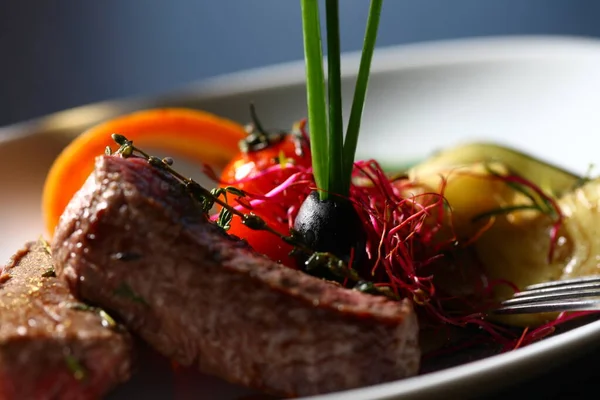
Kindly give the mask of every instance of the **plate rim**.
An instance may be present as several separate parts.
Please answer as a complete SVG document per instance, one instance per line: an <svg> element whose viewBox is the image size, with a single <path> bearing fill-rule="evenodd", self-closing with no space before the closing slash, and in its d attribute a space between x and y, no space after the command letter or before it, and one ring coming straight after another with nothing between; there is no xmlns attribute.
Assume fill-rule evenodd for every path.
<svg viewBox="0 0 600 400"><path fill-rule="evenodd" d="M76 129L143 108L159 107L176 99L193 99L198 100L215 99L257 91L296 85L304 82L304 60L298 60L225 74L189 83L161 93L112 99L86 104L0 127L0 143L25 137L42 130ZM374 55L371 70L372 76L405 70L450 65L467 64L500 61L534 60L539 58L588 57L600 58L600 38L563 35L508 35L436 40L388 46L378 48ZM351 78L356 76L360 59L360 51L342 53L342 78Z"/></svg>
<svg viewBox="0 0 600 400"><path fill-rule="evenodd" d="M174 98L188 97L199 100L214 98L224 98L260 90L272 89L301 84L304 79L304 62L300 60L223 75L193 83L164 94L104 101L77 107L0 128L0 146L7 142L36 135L43 131L61 129L77 129L77 125L89 125L97 121L157 104L166 104ZM533 364L538 365L552 359L556 364L565 362L583 349L593 346L600 338L600 321L595 321L556 336L544 339L517 350L433 372L369 387L304 398L330 400L386 400L394 398L408 398L427 397L446 392L467 381L491 382L499 371L507 368L522 370ZM592 57L600 59L600 39L580 37L543 35L503 36L435 41L400 45L381 48L374 56L372 73L376 75L408 69L455 64L543 58L580 57ZM343 77L354 77L359 61L359 51L343 54ZM74 118L79 113L86 118Z"/></svg>

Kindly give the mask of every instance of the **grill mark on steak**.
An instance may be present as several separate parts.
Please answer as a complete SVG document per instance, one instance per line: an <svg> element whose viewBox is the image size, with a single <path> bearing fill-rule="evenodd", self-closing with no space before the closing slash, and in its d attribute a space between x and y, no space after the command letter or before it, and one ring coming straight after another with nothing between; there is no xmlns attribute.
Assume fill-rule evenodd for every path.
<svg viewBox="0 0 600 400"><path fill-rule="evenodd" d="M397 302L347 289L283 266L253 252L245 242L233 238L208 221L200 207L172 177L139 159L103 156L97 158L95 170L67 207L56 230L52 248L58 274L68 281L73 291L83 298L110 310L121 318L126 325L161 353L184 365L196 364L202 371L219 376L229 381L283 396L309 395L366 386L398 379L416 374L419 366L418 325L411 303L406 300ZM121 260L113 256L120 253L141 254L140 258ZM122 284L129 288L131 297L117 294ZM133 295L144 301L133 301Z"/></svg>
<svg viewBox="0 0 600 400"><path fill-rule="evenodd" d="M129 379L132 365L131 341L128 332L103 326L106 322L97 312L79 310L73 305L84 306L71 295L67 285L46 272L53 269L52 259L41 242L31 242L18 251L3 269L1 275L6 277L0 288L0 399L87 399L100 398L118 384Z"/></svg>

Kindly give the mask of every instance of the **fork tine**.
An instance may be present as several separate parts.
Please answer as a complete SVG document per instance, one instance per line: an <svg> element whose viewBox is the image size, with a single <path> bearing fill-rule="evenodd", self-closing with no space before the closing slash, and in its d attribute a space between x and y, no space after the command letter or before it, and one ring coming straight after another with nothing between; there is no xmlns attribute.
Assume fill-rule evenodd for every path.
<svg viewBox="0 0 600 400"><path fill-rule="evenodd" d="M527 303L534 303L539 302L560 300L579 299L598 297L600 298L600 289L587 289L585 290L578 290L562 291L539 294L529 294L517 297L516 296L501 303L503 306L524 304Z"/></svg>
<svg viewBox="0 0 600 400"><path fill-rule="evenodd" d="M501 307L492 311L492 313L502 315L513 314L537 313L571 311L587 311L600 310L600 299L593 300L578 300L552 301L512 305Z"/></svg>
<svg viewBox="0 0 600 400"><path fill-rule="evenodd" d="M527 288L523 291L515 293L513 297L517 298L522 297L526 297L538 295L549 294L578 291L587 290L591 290L595 289L600 290L600 281L597 282L593 281L589 281L581 283L571 283L562 285L548 286L540 288L539 287L532 289Z"/></svg>
<svg viewBox="0 0 600 400"><path fill-rule="evenodd" d="M570 279L560 280L553 281L530 285L523 290L532 290L565 286L573 284L582 283L600 283L600 275L592 275L588 276L580 277Z"/></svg>
<svg viewBox="0 0 600 400"><path fill-rule="evenodd" d="M527 286L523 291L515 293L512 298L504 301L500 304L500 307L492 311L493 314L515 314L536 313L570 311L589 311L600 310L600 275L594 275L564 280L554 281L531 285Z"/></svg>

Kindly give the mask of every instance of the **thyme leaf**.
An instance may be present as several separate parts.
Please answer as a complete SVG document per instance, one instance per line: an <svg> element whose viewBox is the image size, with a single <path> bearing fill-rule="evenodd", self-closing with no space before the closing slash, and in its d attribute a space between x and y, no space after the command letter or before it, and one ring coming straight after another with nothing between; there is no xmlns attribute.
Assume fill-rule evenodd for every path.
<svg viewBox="0 0 600 400"><path fill-rule="evenodd" d="M491 217L501 215L505 215L517 211L527 210L531 210L540 211L539 206L535 205L528 205L524 204L522 205L518 205L512 206L502 207L485 212L479 214L472 218L472 222L477 222L484 219Z"/></svg>
<svg viewBox="0 0 600 400"><path fill-rule="evenodd" d="M133 301L141 304L148 305L145 299L140 296L134 292L130 286L126 282L122 282L114 291L113 293L118 296L122 297L127 298Z"/></svg>
<svg viewBox="0 0 600 400"><path fill-rule="evenodd" d="M372 282L366 281L359 281L354 287L353 289L364 293L376 294L380 293L379 292Z"/></svg>
<svg viewBox="0 0 600 400"><path fill-rule="evenodd" d="M67 306L72 309L80 311L93 311L96 309L95 308L91 306L84 303L75 302L73 303L69 303Z"/></svg>
<svg viewBox="0 0 600 400"><path fill-rule="evenodd" d="M552 218L558 218L558 213L554 204L551 199L547 196L542 195L538 193L531 187L521 183L510 181L508 176L505 176L493 170L489 164L485 164L485 168L488 173L504 182L507 186L526 197L531 203L530 208L523 208L525 205L512 206L488 212L493 215L526 209L531 209L536 210ZM479 214L475 219L481 219Z"/></svg>
<svg viewBox="0 0 600 400"><path fill-rule="evenodd" d="M157 157L151 156L135 146L121 134L116 138L123 143L117 153L123 157L129 157L135 154L145 158L149 164L165 171L183 185L190 196L201 204L205 213L209 212L213 205L217 204L222 207L217 223L223 227L227 226L234 215L240 217L243 224L254 230L265 230L294 247L293 253L307 255L306 268L312 271L323 270L340 279L349 279L353 282L359 282L361 278L355 270L351 268L342 260L330 253L320 252L315 252L304 243L303 236L291 228L290 235L284 235L269 226L265 220L252 212L243 213L226 202L227 192L239 196L246 195L243 191L233 187L217 188L208 190L192 179L185 177L173 169L172 163L167 163ZM145 300L134 293L126 283L122 283L115 291L116 295L127 297L143 304L147 304ZM388 290L376 288L381 294L391 297Z"/></svg>
<svg viewBox="0 0 600 400"><path fill-rule="evenodd" d="M222 208L219 213L219 216L217 220L217 225L220 227L225 230L229 230L233 215L230 210L226 209L227 208Z"/></svg>
<svg viewBox="0 0 600 400"><path fill-rule="evenodd" d="M86 378L86 370L82 365L77 358L71 355L65 355L65 362L69 370L73 375L76 380L80 381Z"/></svg>
<svg viewBox="0 0 600 400"><path fill-rule="evenodd" d="M392 290L388 287L381 287L375 286L374 282L366 281L358 281L352 290L354 290L374 295L382 295L394 299L399 300L399 297L394 294Z"/></svg>
<svg viewBox="0 0 600 400"><path fill-rule="evenodd" d="M246 195L246 193L242 190L232 186L228 186L223 189L226 191L226 192L236 196L243 197L247 196Z"/></svg>
<svg viewBox="0 0 600 400"><path fill-rule="evenodd" d="M97 309L97 311L100 317L101 317L102 323L103 326L109 328L115 328L117 325L116 321L104 310L102 309Z"/></svg>
<svg viewBox="0 0 600 400"><path fill-rule="evenodd" d="M309 257L305 263L307 273L314 272L321 270L329 271L334 276L341 279L349 279L355 282L361 281L361 278L356 271L356 270L348 268L344 262L330 253L316 252Z"/></svg>
<svg viewBox="0 0 600 400"><path fill-rule="evenodd" d="M42 236L40 236L39 239L39 241L41 245L44 249L48 255L52 255L51 247L48 241Z"/></svg>
<svg viewBox="0 0 600 400"><path fill-rule="evenodd" d="M536 210L547 216L554 221L550 229L550 243L547 260L550 264L553 258L559 239L559 233L564 217L560 207L556 200L549 195L541 188L528 181L523 178L516 175L508 175L504 176L494 171L486 164L486 168L492 176L502 181L516 191L522 194L531 201L531 205L518 205L501 208L482 214L491 216L518 210L529 209ZM479 215L474 218L479 219L483 215Z"/></svg>
<svg viewBox="0 0 600 400"><path fill-rule="evenodd" d="M56 277L55 271L54 268L49 268L42 273L42 277L48 278L52 277Z"/></svg>
<svg viewBox="0 0 600 400"><path fill-rule="evenodd" d="M91 306L87 304L83 303L76 302L74 303L69 303L68 307L75 310L87 312L96 312L101 319L101 323L103 327L110 328L115 328L117 325L116 321L104 310L100 308Z"/></svg>
<svg viewBox="0 0 600 400"><path fill-rule="evenodd" d="M131 145L134 143L130 141L126 138L126 137L120 134L114 133L111 136L114 141L119 145L122 146L127 145Z"/></svg>

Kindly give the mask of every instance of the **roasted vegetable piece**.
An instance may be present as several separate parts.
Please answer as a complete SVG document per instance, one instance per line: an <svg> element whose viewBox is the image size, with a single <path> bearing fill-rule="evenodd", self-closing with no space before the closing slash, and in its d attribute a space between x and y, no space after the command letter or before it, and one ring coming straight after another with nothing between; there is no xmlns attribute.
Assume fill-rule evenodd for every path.
<svg viewBox="0 0 600 400"><path fill-rule="evenodd" d="M596 274L600 273L600 179L595 179L567 194L558 201L565 219L564 224L565 236L571 242L572 250L569 254L568 262L564 267L561 277L565 279L573 277Z"/></svg>
<svg viewBox="0 0 600 400"><path fill-rule="evenodd" d="M452 212L452 227L459 240L469 242L469 246L455 250L454 258L461 261L438 271L436 282L445 289L457 294L464 294L474 290L474 283L478 278L478 270L482 268L488 280L505 281L520 289L530 284L597 273L599 269L597 259L600 255L600 239L598 239L600 187L600 181L596 180L581 184L580 179L537 160L497 146L488 147L478 156L475 151L486 147L474 145L466 147L471 150L463 154L450 151L425 162L411 171L415 180L429 189L443 191ZM539 181L545 182L547 188L564 193L559 198L547 197L545 202L554 199L557 210L542 207L545 199L539 196L540 204L536 204L521 191L525 188L514 182L528 182L531 188L539 187ZM555 314L504 316L498 319L505 323L524 326L542 324L553 318ZM496 299L501 300L512 296L514 289L508 284L498 284L493 291ZM483 159L493 150L499 150L494 155L503 162L469 162ZM523 170L527 165L535 170ZM508 176L515 177L515 181L509 181ZM531 182L527 177L540 179ZM523 175L514 174L518 169ZM557 229L556 234L552 235L553 229Z"/></svg>
<svg viewBox="0 0 600 400"><path fill-rule="evenodd" d="M511 148L491 143L469 143L456 146L439 152L424 162L414 167L410 172L411 178L416 179L422 175L429 175L448 168L469 165L482 162L498 162L503 164L511 171L529 181L533 182L549 194L559 196L573 189L581 181L581 177L564 169L538 159L530 155Z"/></svg>
<svg viewBox="0 0 600 400"><path fill-rule="evenodd" d="M486 225L487 221L483 219L476 219L478 215L513 204L520 199L519 194L504 182L493 178L490 171L504 175L508 173L508 168L503 164L498 162L488 163L477 162L463 165L439 167L435 170L427 168L413 180L422 192L430 191L443 193L452 211L451 215L453 228L459 239L467 240L474 235Z"/></svg>
<svg viewBox="0 0 600 400"><path fill-rule="evenodd" d="M244 127L236 123L205 112L191 109L169 108L144 110L122 116L94 126L74 139L61 153L54 162L45 181L42 203L43 215L48 235L52 235L59 218L71 197L82 185L93 169L94 158L105 151L106 146L113 145L110 134L118 133L126 135L137 144L162 149L185 156L199 163L207 163L219 168L224 166L238 151L238 142L245 137Z"/></svg>
<svg viewBox="0 0 600 400"><path fill-rule="evenodd" d="M593 180L566 194L557 201L563 216L562 225L553 259L548 263L548 254L550 243L548 235L552 222L544 215L529 212L514 213L511 219L502 218L475 243L477 254L491 277L507 279L520 288L536 283L600 273L600 238L599 234L600 220L600 180ZM519 316L502 317L503 321L525 325L541 323L553 315L525 315ZM508 289L498 293L499 298L509 297L511 293Z"/></svg>

